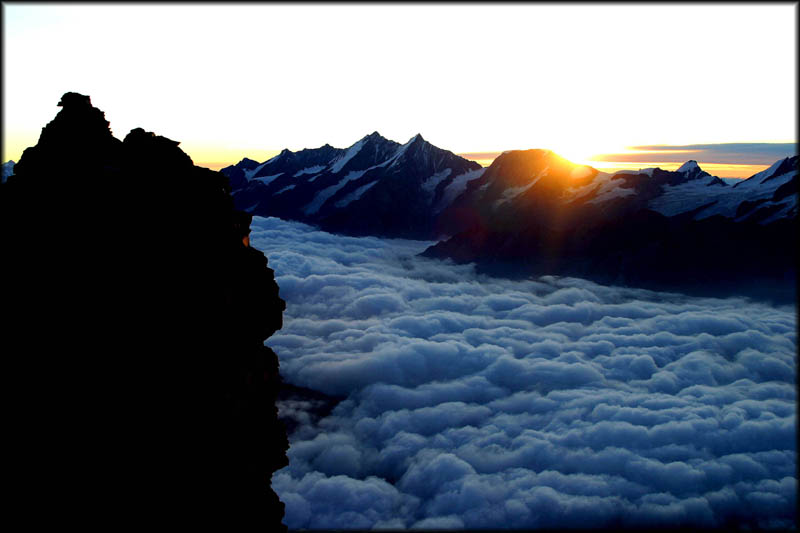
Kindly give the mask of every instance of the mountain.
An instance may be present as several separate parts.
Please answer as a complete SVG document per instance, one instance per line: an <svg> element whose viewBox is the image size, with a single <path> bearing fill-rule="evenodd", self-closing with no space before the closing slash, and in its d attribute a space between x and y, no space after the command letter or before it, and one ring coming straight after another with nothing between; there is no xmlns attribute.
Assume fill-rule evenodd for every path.
<svg viewBox="0 0 800 533"><path fill-rule="evenodd" d="M423 255L476 263L481 270L496 274L520 276L549 274L578 276L602 282L720 294L743 290L754 295L794 298L797 195L797 156L778 161L768 169L732 186L702 170L696 162L691 160L674 172L656 168L610 174L573 164L546 150L504 152L440 217L453 236L427 249Z"/></svg>
<svg viewBox="0 0 800 533"><path fill-rule="evenodd" d="M252 214L285 218L315 224L329 231L360 235L371 235L412 238L434 238L438 213L464 190L466 183L479 177L483 169L480 165L432 145L418 134L402 145L373 132L344 150L328 146L294 152L287 150L259 165L248 159L220 170L230 179L236 207Z"/></svg>
<svg viewBox="0 0 800 533"><path fill-rule="evenodd" d="M768 169L732 185L701 170L695 161L689 161L676 171L670 172L654 169L641 173L625 173L599 179L607 184L603 194L612 196L626 194L626 190L633 191L627 201L637 207L650 209L668 217L690 215L695 221L717 216L741 222L747 220L764 224L795 217L797 213L797 199L792 192L797 190L797 156L777 161ZM603 197L593 201L603 203Z"/></svg>
<svg viewBox="0 0 800 533"><path fill-rule="evenodd" d="M402 146L373 132L344 150L326 146L294 152L287 150L260 165L249 158L222 170L231 180L236 207L250 213L303 221L333 232L360 235L442 240L423 253L428 256L476 263L480 270L499 275L523 276L549 274L578 276L603 282L695 291L737 291L745 285L755 286L751 293L787 294L786 286L793 294L795 263L792 255L797 211L797 156L780 160L763 172L735 183L710 175L692 159L673 172L657 168L605 173L589 166L575 164L546 149L504 151L487 169L435 146L416 135Z"/></svg>
<svg viewBox="0 0 800 533"><path fill-rule="evenodd" d="M0 185L0 215L4 316L2 350L8 384L4 391L9 401L5 445L12 460L5 477L23 501L11 500L40 530L74 526L87 531L143 529L157 522L171 529L282 530L283 505L269 486L271 473L287 464L288 442L275 403L280 382L277 356L263 341L282 326L284 304L265 254L248 246L250 216L234 209L227 177L194 164L177 142L136 127L121 140L112 135L104 113L92 105L89 96L66 92L58 104L62 108L43 129L36 145L25 149L8 181Z"/></svg>

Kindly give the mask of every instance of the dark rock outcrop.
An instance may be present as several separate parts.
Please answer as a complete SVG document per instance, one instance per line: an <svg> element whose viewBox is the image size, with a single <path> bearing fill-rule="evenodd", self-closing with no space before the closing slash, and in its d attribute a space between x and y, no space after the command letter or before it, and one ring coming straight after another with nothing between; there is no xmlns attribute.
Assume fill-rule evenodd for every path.
<svg viewBox="0 0 800 533"><path fill-rule="evenodd" d="M0 227L4 257L2 274L7 315L3 337L11 424L5 429L14 471L7 480L31 524L98 530L162 527L183 530L208 527L219 530L282 530L283 505L269 486L272 473L287 464L288 441L274 405L280 382L277 355L262 343L281 326L284 304L265 256L248 245L250 216L234 210L228 179L220 173L195 166L175 142L137 127L121 141L113 137L103 112L92 106L88 96L67 92L60 101L61 111L43 130L37 145L26 150L8 181L0 186Z"/></svg>

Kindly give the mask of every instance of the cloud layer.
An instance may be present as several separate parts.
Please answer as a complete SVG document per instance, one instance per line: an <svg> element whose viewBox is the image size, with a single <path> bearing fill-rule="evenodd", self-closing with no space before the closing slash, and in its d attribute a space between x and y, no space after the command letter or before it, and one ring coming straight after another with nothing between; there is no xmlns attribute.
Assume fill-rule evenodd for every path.
<svg viewBox="0 0 800 533"><path fill-rule="evenodd" d="M641 150L643 153L600 154L591 159L597 161L632 162L648 163L653 161L682 163L688 160L694 160L720 164L769 165L780 159L793 156L797 153L797 143L720 143L718 144L664 145L632 146L630 150Z"/></svg>
<svg viewBox="0 0 800 533"><path fill-rule="evenodd" d="M289 466L273 474L273 486L286 506L285 522L290 529L615 527L751 525L770 528L793 525L796 515L796 308L772 307L740 298L704 299L594 284L580 279L546 277L529 281L507 281L477 276L470 265L456 265L414 257L430 243L335 236L298 223L255 217L250 242L267 253L287 306L283 329L267 341L279 355L285 381L347 398L315 425L306 420L290 437ZM298 406L282 406L288 417Z"/></svg>

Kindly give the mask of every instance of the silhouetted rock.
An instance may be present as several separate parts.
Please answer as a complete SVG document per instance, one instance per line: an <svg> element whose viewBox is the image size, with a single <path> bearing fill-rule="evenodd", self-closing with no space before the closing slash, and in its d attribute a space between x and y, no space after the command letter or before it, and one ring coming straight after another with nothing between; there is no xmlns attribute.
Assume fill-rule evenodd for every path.
<svg viewBox="0 0 800 533"><path fill-rule="evenodd" d="M250 216L234 210L226 176L194 165L176 142L136 127L121 141L113 137L103 112L92 106L88 96L67 92L58 104L63 108L44 129L36 146L26 149L7 183L0 187L4 265L5 306L12 312L4 333L12 422L6 433L19 474L11 476L12 491L20 496L33 523L94 530L147 527L282 530L283 505L269 486L272 472L287 464L288 441L274 404L280 383L277 355L262 343L281 326L284 304L264 254L248 246Z"/></svg>

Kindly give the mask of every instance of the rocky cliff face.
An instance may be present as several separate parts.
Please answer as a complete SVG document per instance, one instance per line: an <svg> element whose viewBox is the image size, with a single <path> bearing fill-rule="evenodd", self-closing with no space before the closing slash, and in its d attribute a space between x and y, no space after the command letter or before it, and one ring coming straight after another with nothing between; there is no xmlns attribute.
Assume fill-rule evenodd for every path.
<svg viewBox="0 0 800 533"><path fill-rule="evenodd" d="M137 128L120 141L112 135L103 112L92 106L88 96L67 92L59 104L63 108L43 130L37 145L26 150L15 168L15 175L0 187L6 320L3 346L12 405L8 433L15 472L10 481L32 523L112 530L133 526L152 527L282 530L283 505L270 488L271 473L287 464L287 437L274 405L280 382L277 356L262 343L281 326L284 304L265 255L248 246L250 216L234 209L226 176L194 165L176 142Z"/></svg>

